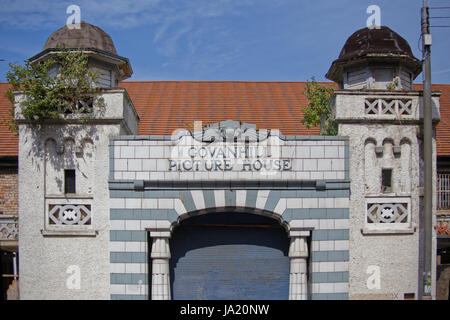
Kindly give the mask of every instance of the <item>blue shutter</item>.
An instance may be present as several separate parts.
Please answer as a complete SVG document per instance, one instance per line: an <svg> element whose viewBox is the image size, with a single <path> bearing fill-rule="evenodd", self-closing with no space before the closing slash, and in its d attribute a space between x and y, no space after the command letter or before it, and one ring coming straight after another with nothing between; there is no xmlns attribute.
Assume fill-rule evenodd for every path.
<svg viewBox="0 0 450 320"><path fill-rule="evenodd" d="M226 214L209 214L188 219L184 221L174 232L170 242L172 258L170 258L172 299L214 300L219 299L245 299L249 300L260 299L274 300L279 299L288 299L289 291L289 263L288 252L289 240L284 229L271 219L259 216L246 214L224 213Z"/></svg>

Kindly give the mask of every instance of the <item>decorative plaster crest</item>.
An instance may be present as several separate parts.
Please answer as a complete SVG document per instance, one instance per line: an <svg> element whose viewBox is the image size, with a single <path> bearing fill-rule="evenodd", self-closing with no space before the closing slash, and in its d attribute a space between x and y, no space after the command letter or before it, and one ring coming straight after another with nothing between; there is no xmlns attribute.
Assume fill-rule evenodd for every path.
<svg viewBox="0 0 450 320"><path fill-rule="evenodd" d="M196 140L202 142L226 141L249 142L265 141L270 134L270 130L262 129L257 129L256 125L239 122L231 120L228 120L217 123L204 126L201 130L193 130L191 133Z"/></svg>

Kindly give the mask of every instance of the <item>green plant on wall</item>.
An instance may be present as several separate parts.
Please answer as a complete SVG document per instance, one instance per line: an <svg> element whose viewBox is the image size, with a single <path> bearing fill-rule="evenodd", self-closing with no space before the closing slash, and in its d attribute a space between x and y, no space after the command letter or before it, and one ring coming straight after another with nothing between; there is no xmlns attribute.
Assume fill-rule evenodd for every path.
<svg viewBox="0 0 450 320"><path fill-rule="evenodd" d="M26 61L24 66L13 64L9 64L10 70L7 74L6 78L11 87L7 92L6 95L12 105L10 112L11 120L9 124L10 128L13 132L17 132L17 125L14 119L14 92L19 91L26 97L21 103L21 110L24 117L34 123L38 124L49 119L66 119L69 114L73 114L80 113L79 105L81 101L86 101L90 99L97 105L104 106L103 98L95 97L94 88L97 84L98 74L88 68L88 57L85 53L64 48L58 47L59 52L48 59L44 61L32 63ZM87 113L84 108L82 113Z"/></svg>
<svg viewBox="0 0 450 320"><path fill-rule="evenodd" d="M303 93L310 103L303 110L304 114L301 122L306 125L307 128L315 127L321 125L321 135L327 135L332 136L337 135L337 127L333 117L332 111L329 105L330 98L333 96L334 90L332 86L328 85L323 85L315 81L314 76L311 80L306 82L306 88Z"/></svg>
<svg viewBox="0 0 450 320"><path fill-rule="evenodd" d="M395 77L392 82L388 83L386 86L387 90L393 91L398 89L397 88L399 87L399 77Z"/></svg>

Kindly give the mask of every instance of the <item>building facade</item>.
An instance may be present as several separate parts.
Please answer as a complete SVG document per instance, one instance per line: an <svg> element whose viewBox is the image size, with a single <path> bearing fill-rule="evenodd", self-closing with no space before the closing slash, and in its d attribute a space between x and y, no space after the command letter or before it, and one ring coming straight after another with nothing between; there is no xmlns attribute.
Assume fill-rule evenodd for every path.
<svg viewBox="0 0 450 320"><path fill-rule="evenodd" d="M421 63L412 54L407 42L387 27L357 30L349 39L326 76L338 84L331 105L338 128L338 136L283 134L285 128L256 125L234 118L208 123L200 116L189 126L180 127L164 135L140 135L143 121L126 89L117 87L119 82L133 73L128 59L118 56L110 37L97 27L83 23L81 30L62 28L51 35L42 52L30 59L35 63L57 53L56 43L88 52L91 68L102 71L100 96L104 99L105 107L89 104L90 119L81 125L75 115L67 121L50 121L38 128L22 116L20 103L25 97L16 93L15 116L19 126L18 173L20 297L24 299L264 299L410 299L420 297L423 254L422 202L423 198L421 111L422 92L414 89L413 81L421 71ZM439 122L440 93L433 93L433 126ZM436 261L433 257L432 294L436 298ZM437 250L435 233L432 250Z"/></svg>

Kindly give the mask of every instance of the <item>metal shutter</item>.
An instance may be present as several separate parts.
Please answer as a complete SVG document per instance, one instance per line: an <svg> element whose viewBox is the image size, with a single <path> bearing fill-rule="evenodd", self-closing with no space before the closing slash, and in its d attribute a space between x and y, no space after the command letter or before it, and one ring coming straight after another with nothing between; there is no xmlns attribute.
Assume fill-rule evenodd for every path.
<svg viewBox="0 0 450 320"><path fill-rule="evenodd" d="M280 299L287 300L289 296L289 264L288 251L289 241L285 230L271 219L255 215L227 213L223 214L211 214L188 219L189 223L184 223L175 230L170 241L171 250L170 275L171 279L172 299L212 300L221 299L262 299L275 300Z"/></svg>

